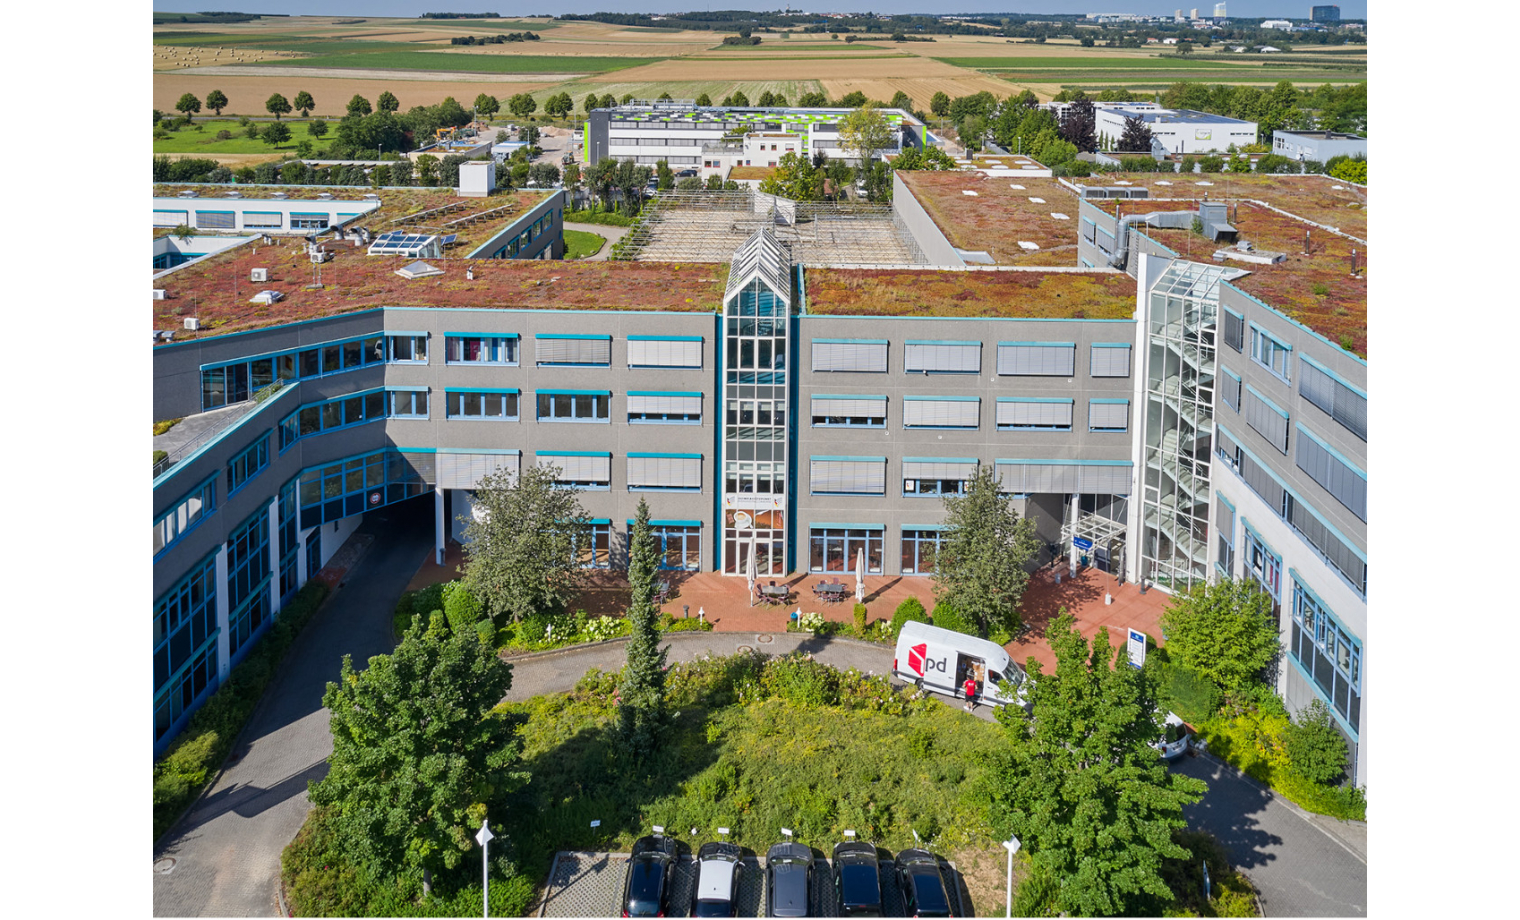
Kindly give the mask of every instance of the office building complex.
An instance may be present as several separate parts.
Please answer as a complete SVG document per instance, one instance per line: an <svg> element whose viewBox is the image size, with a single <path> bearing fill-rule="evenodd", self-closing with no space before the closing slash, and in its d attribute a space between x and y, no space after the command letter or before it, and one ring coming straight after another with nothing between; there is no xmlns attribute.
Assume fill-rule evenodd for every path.
<svg viewBox="0 0 1520 920"><path fill-rule="evenodd" d="M583 565L624 568L630 520L641 497L651 506L664 569L778 576L797 571L847 573L861 550L873 575L929 575L945 523L940 497L960 492L977 467L989 466L1043 541L1065 555L1075 538L1092 539L1096 565L1169 592L1224 575L1257 579L1279 605L1285 651L1279 687L1294 708L1324 698L1353 745L1356 782L1366 782L1363 683L1366 649L1365 243L1343 230L1365 220L1365 193L1316 177L1109 177L1079 185L992 165L972 171L897 173L891 204L792 202L752 191L659 194L611 263L555 261L564 193L508 193L470 200L440 189L380 190L371 209L358 189L287 189L292 208L264 207L265 189L226 205L218 187L158 188L154 207L234 211L231 242L155 275L154 419L185 419L154 480L154 740L161 749L367 513L393 506L426 507L438 554L473 512L472 492L485 474L551 464L581 493L594 535ZM313 213L329 213L327 229L293 227L286 212ZM280 211L281 227L249 234L250 214Z"/></svg>
<svg viewBox="0 0 1520 920"><path fill-rule="evenodd" d="M1340 11L1337 5L1316 5L1311 7L1310 14L1311 23L1336 23L1340 21Z"/></svg>

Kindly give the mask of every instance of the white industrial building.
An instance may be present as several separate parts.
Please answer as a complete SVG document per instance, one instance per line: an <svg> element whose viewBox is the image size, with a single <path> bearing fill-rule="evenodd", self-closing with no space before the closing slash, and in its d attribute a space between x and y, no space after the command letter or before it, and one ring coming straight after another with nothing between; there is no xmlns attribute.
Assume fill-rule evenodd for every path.
<svg viewBox="0 0 1520 920"><path fill-rule="evenodd" d="M1095 132L1099 137L1116 141L1123 135L1126 118L1138 117L1148 126L1158 147L1154 151L1178 155L1225 151L1232 144L1238 147L1256 142L1258 130L1257 123L1191 110L1165 108L1155 103L1143 102L1095 102ZM1069 103L1048 103L1041 105L1064 120Z"/></svg>

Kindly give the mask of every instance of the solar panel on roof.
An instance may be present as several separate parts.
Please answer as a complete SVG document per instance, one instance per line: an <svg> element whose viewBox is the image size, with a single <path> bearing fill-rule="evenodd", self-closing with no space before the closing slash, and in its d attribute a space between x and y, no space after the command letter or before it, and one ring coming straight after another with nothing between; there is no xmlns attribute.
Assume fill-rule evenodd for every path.
<svg viewBox="0 0 1520 920"><path fill-rule="evenodd" d="M449 245L458 240L458 234L450 234L443 237L440 241L442 245Z"/></svg>

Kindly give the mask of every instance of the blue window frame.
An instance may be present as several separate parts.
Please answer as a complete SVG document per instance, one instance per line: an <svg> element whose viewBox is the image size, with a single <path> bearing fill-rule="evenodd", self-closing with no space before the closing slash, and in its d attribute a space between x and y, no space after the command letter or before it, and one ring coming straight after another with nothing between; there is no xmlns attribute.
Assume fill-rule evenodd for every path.
<svg viewBox="0 0 1520 920"><path fill-rule="evenodd" d="M216 484L217 476L213 475L194 488L153 522L154 558L176 543L210 514L216 508Z"/></svg>
<svg viewBox="0 0 1520 920"><path fill-rule="evenodd" d="M906 528L902 531L901 574L932 574L935 570L935 559L944 542L943 531L937 527L932 529L922 527L915 529Z"/></svg>
<svg viewBox="0 0 1520 920"><path fill-rule="evenodd" d="M215 683L216 621L216 555L214 551L194 565L186 575L155 602L153 619L154 741L163 737ZM203 667L208 648L213 667L208 671Z"/></svg>
<svg viewBox="0 0 1520 920"><path fill-rule="evenodd" d="M535 336L536 364L542 366L605 367L610 366L611 336L592 334L539 334Z"/></svg>
<svg viewBox="0 0 1520 920"><path fill-rule="evenodd" d="M227 493L229 498L268 466L270 437L267 433L231 460L226 469Z"/></svg>
<svg viewBox="0 0 1520 920"><path fill-rule="evenodd" d="M1235 554L1235 522L1236 514L1235 507L1223 494L1216 491L1216 498L1219 502L1215 518L1215 530L1218 540L1218 559L1216 563L1224 577L1233 577Z"/></svg>
<svg viewBox="0 0 1520 920"><path fill-rule="evenodd" d="M330 342L298 349L266 354L233 362L201 367L203 411L243 401L274 382L316 378L356 370L385 362L387 353L386 337L378 333Z"/></svg>
<svg viewBox="0 0 1520 920"><path fill-rule="evenodd" d="M270 589L269 516L267 507L258 510L243 524L234 530L227 540L228 641L231 654L236 655L270 620Z"/></svg>
<svg viewBox="0 0 1520 920"><path fill-rule="evenodd" d="M1289 646L1289 656L1300 668L1355 740L1359 735L1360 697L1361 643L1299 579L1296 573L1290 572L1293 588L1293 618Z"/></svg>
<svg viewBox="0 0 1520 920"><path fill-rule="evenodd" d="M446 418L450 420L506 420L515 421L519 419L519 401L520 391L516 389L446 389Z"/></svg>
<svg viewBox="0 0 1520 920"><path fill-rule="evenodd" d="M1244 564L1245 574L1257 582L1271 596L1274 610L1281 601L1281 557L1272 551L1247 523L1244 528Z"/></svg>
<svg viewBox="0 0 1520 920"><path fill-rule="evenodd" d="M677 571L696 571L700 569L701 521L668 521L650 520L651 532L658 548L659 557L657 566L660 570ZM631 536L633 523L629 520L628 527Z"/></svg>
<svg viewBox="0 0 1520 920"><path fill-rule="evenodd" d="M386 417L386 390L373 389L315 403L305 404L281 420L279 427L279 449L282 453L301 438L379 420Z"/></svg>
<svg viewBox="0 0 1520 920"><path fill-rule="evenodd" d="M488 335L450 332L445 334L445 364L481 364L514 366L519 364L519 337L515 335Z"/></svg>
<svg viewBox="0 0 1520 920"><path fill-rule="evenodd" d="M305 213L291 212L290 217L290 223L291 229L326 229L330 222L330 213Z"/></svg>
<svg viewBox="0 0 1520 920"><path fill-rule="evenodd" d="M1097 433L1119 433L1128 431L1129 415L1129 399L1090 399L1089 404L1089 431Z"/></svg>
<svg viewBox="0 0 1520 920"><path fill-rule="evenodd" d="M1250 349L1252 358L1259 364L1266 368L1285 383L1290 382L1290 372L1292 352L1291 347L1279 341L1254 323L1250 323Z"/></svg>
<svg viewBox="0 0 1520 920"><path fill-rule="evenodd" d="M585 540L576 544L576 561L581 568L594 569L610 569L611 519L592 519L585 532Z"/></svg>
<svg viewBox="0 0 1520 920"><path fill-rule="evenodd" d="M405 418L426 419L429 413L428 404L428 392L425 388L418 390L388 390L391 402L390 418Z"/></svg>
<svg viewBox="0 0 1520 920"><path fill-rule="evenodd" d="M420 364L424 365L428 363L428 335L424 333L392 333L387 335L387 355L389 363L402 364Z"/></svg>
<svg viewBox="0 0 1520 920"><path fill-rule="evenodd" d="M402 452L391 449L372 452L343 459L321 466L306 468L300 474L299 499L302 530L420 495L429 490L421 472Z"/></svg>
<svg viewBox="0 0 1520 920"><path fill-rule="evenodd" d="M811 524L809 532L809 572L854 572L857 553L864 549L867 574L882 574L884 527L878 524Z"/></svg>
<svg viewBox="0 0 1520 920"><path fill-rule="evenodd" d="M628 391L627 396L627 416L629 424L701 424L703 393L699 391Z"/></svg>
<svg viewBox="0 0 1520 920"><path fill-rule="evenodd" d="M299 587L298 557L299 539L297 493L298 477L294 477L279 491L278 532L280 561L279 566L279 593L282 603L291 598Z"/></svg>
<svg viewBox="0 0 1520 920"><path fill-rule="evenodd" d="M610 422L610 391L562 390L536 390L537 420L547 422Z"/></svg>
<svg viewBox="0 0 1520 920"><path fill-rule="evenodd" d="M885 396L815 395L810 398L811 428L885 428L887 419L887 400Z"/></svg>

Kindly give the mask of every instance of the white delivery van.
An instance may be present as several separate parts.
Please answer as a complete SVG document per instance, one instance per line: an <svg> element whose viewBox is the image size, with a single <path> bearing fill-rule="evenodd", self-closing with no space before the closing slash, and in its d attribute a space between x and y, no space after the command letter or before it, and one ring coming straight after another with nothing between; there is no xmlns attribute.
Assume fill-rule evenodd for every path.
<svg viewBox="0 0 1520 920"><path fill-rule="evenodd" d="M910 682L922 689L964 699L962 688L968 675L976 681L979 701L995 705L1024 704L1027 676L1002 647L991 641L922 623L911 621L903 625L894 651L893 676ZM1012 697L1006 696L999 686L1005 680L1011 685Z"/></svg>

